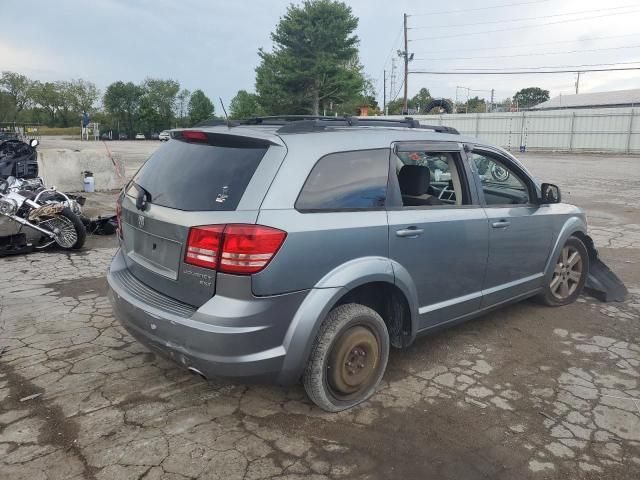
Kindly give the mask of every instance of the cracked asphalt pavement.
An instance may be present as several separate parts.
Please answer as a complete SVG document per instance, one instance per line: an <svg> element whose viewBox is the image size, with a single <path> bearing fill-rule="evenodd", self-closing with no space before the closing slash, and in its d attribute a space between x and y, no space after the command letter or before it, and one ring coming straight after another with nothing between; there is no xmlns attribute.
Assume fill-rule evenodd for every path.
<svg viewBox="0 0 640 480"><path fill-rule="evenodd" d="M527 154L520 157L540 179L560 184L566 200L586 208L591 232L605 262L626 282L630 292L626 302L605 304L584 295L568 307L550 308L526 301L419 340L407 350L392 352L383 384L369 402L337 415L322 412L309 402L300 386L289 388L201 380L138 344L113 320L104 273L115 250L114 238L92 236L83 252L49 252L0 259L0 479L328 479L513 479L536 478L640 479L640 217L640 157Z"/></svg>

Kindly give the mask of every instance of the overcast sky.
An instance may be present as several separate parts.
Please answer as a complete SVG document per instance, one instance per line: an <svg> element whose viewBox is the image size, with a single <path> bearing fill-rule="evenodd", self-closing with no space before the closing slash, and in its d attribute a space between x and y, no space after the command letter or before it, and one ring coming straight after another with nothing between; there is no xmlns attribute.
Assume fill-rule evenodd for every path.
<svg viewBox="0 0 640 480"><path fill-rule="evenodd" d="M287 0L181 0L105 0L52 2L48 0L0 0L0 10L3 20L0 32L0 70L14 70L43 81L82 78L92 81L102 90L115 80L141 82L145 77L172 78L191 90L201 87L210 98L221 96L227 104L239 89L254 90L254 69L258 62L257 49L271 47L270 33L291 2ZM410 69L435 69L440 70L492 68L506 69L629 62L640 61L640 2L636 0L563 0L545 1L523 0L454 0L447 2L395 0L347 0L359 20L360 55L366 74L373 80L382 101L382 71L391 69L391 59L401 45L402 13L409 13L409 51L416 55ZM552 95L574 93L575 74L491 76L467 75L409 75L409 95L426 86L433 96L455 98L457 85L479 90L471 95L490 97L486 90L495 89L497 100L506 98L522 87L537 86L549 89ZM588 73L581 77L580 92L640 88L640 70L632 71ZM400 89L401 67L399 58L396 88Z"/></svg>

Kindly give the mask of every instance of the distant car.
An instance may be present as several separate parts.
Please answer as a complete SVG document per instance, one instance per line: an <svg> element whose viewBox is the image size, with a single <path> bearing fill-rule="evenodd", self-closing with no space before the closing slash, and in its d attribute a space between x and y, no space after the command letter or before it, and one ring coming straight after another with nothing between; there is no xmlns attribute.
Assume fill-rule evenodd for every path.
<svg viewBox="0 0 640 480"><path fill-rule="evenodd" d="M111 140L111 138L109 134L110 133L103 133L100 138L102 139L100 140Z"/></svg>
<svg viewBox="0 0 640 480"><path fill-rule="evenodd" d="M145 140L146 138L144 134L140 133L138 133L137 135L136 133L135 139L138 140Z"/></svg>
<svg viewBox="0 0 640 480"><path fill-rule="evenodd" d="M124 133L120 133L118 137L119 140L128 140L128 135Z"/></svg>
<svg viewBox="0 0 640 480"><path fill-rule="evenodd" d="M169 132L165 130L166 131L162 131L159 135L159 140L162 141L168 141L171 137L170 133Z"/></svg>
<svg viewBox="0 0 640 480"><path fill-rule="evenodd" d="M153 140L159 140L159 134L157 133L151 133L150 138Z"/></svg>

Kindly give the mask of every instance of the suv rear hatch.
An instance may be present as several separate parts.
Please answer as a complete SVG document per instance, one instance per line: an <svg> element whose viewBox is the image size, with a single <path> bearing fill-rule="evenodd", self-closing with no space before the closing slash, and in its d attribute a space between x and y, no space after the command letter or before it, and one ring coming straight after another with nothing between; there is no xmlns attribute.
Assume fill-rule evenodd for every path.
<svg viewBox="0 0 640 480"><path fill-rule="evenodd" d="M186 260L187 242L193 242L193 236L188 236L192 227L207 225L221 226L213 229L223 230L226 224L255 224L260 204L277 169L285 155L285 148L277 143L277 137L272 139L189 130L173 132L173 139L158 149L141 168L129 183L120 199L119 211L122 237L120 241L128 272L145 285L179 301L198 307L215 295L216 273L215 265L203 267L206 263L199 261Z"/></svg>

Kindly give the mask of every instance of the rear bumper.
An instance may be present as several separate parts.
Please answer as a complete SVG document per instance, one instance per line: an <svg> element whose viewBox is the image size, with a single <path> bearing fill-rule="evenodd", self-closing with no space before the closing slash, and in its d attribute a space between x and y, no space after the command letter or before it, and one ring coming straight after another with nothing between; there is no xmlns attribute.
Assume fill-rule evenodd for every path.
<svg viewBox="0 0 640 480"><path fill-rule="evenodd" d="M155 351L168 357L185 368L194 368L209 378L219 376L236 378L244 381L278 383L289 383L292 379L288 378L286 382L281 381L283 364L287 353L283 343L291 322L308 291L303 291L268 297L255 297L250 294L250 277L232 277L218 283L218 293L198 309L176 301L146 286L133 277L126 268L122 254L119 250L112 262L107 278L110 288L110 297L115 317L132 336Z"/></svg>

